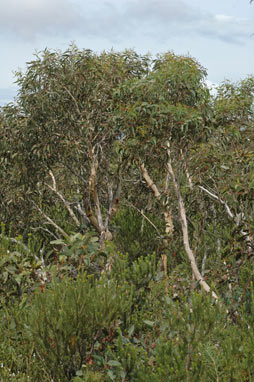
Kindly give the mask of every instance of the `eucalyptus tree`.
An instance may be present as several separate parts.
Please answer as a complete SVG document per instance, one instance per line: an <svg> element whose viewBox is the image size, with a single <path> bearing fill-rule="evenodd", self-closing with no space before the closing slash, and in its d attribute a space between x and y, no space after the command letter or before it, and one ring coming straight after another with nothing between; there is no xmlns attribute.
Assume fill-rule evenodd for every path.
<svg viewBox="0 0 254 382"><path fill-rule="evenodd" d="M47 50L35 56L34 60L28 63L25 72L17 72L17 83L19 87L17 105L5 108L3 112L3 127L1 134L9 134L7 141L9 145L2 153L2 163L11 162L19 170L20 183L26 203L41 216L41 223L46 223L53 235L68 236L64 227L63 214L59 214L59 209L67 212L66 218L74 224L72 230L80 230L85 225L90 224L99 234L102 242L106 239L112 239L109 224L118 207L121 188L121 175L122 158L116 150L121 132L114 116L115 101L113 95L119 85L132 78L140 78L148 72L149 56L138 56L134 51L126 51L122 53L104 52L98 55L89 50L80 51L73 45L65 52L52 52ZM6 201L15 204L16 200L10 200ZM44 230L45 226L40 224Z"/></svg>
<svg viewBox="0 0 254 382"><path fill-rule="evenodd" d="M167 53L158 57L154 62L150 73L145 77L128 81L121 86L118 96L122 97L125 102L118 102L118 121L122 124L125 137L122 142L122 149L126 156L135 164L148 188L153 196L150 206L155 205L158 212L158 205L165 221L164 241L165 245L178 241L178 235L174 235L174 225L180 221L185 249L190 261L193 273L205 290L210 291L209 287L198 270L194 254L190 247L185 208L180 189L181 184L190 189L193 188L191 176L188 170L188 158L190 146L198 142L205 141L212 130L213 115L211 97L205 82L206 72L204 68L192 58L188 57L177 56L172 53ZM179 214L175 215L174 210L178 208ZM178 177L175 176L175 168L178 173Z"/></svg>
<svg viewBox="0 0 254 382"><path fill-rule="evenodd" d="M197 145L191 155L191 169L194 183L198 184L202 193L207 194L204 202L206 206L210 205L210 221L213 220L214 228L217 232L218 244L216 252L232 254L237 261L240 256L251 255L253 244L252 240L253 230L253 193L254 189L253 166L253 156L254 148L253 144L254 108L254 77L249 77L237 83L225 82L220 85L214 101L214 133L207 143Z"/></svg>

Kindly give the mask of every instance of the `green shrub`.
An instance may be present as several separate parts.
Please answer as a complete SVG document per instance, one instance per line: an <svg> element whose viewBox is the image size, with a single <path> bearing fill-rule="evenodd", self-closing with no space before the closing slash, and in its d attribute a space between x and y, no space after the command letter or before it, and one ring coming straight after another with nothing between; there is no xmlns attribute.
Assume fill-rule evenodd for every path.
<svg viewBox="0 0 254 382"><path fill-rule="evenodd" d="M0 305L4 306L9 303L14 303L18 300L20 302L26 293L31 293L35 287L41 283L44 264L43 263L40 256L36 256L36 251L39 252L38 243L36 248L33 238L30 237L27 244L25 244L23 238L20 236L14 238L10 236L10 234L6 233L4 225L2 225L2 231L0 235Z"/></svg>
<svg viewBox="0 0 254 382"><path fill-rule="evenodd" d="M29 340L33 343L35 356L40 359L54 380L63 382L73 377L92 352L96 343L102 343L105 338L112 335L123 315L130 314L132 295L132 288L125 283L119 285L113 280L108 280L105 276L97 280L92 276L88 276L84 273L75 280L66 277L60 282L54 280L47 290L46 288L44 293L37 292L32 302L32 305L27 317L26 328L26 332L29 333Z"/></svg>

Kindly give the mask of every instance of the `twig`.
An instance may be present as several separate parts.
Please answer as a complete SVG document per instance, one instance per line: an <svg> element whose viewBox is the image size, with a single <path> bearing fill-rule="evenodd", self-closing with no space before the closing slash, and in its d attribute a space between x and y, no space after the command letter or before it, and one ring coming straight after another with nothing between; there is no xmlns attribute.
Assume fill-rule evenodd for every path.
<svg viewBox="0 0 254 382"><path fill-rule="evenodd" d="M160 239L162 239L163 238L160 233L158 229L150 219L144 214L142 210L140 210L136 207L133 205L129 203L125 205L127 205L128 206L135 209L136 210L144 217L155 230L157 233Z"/></svg>
<svg viewBox="0 0 254 382"><path fill-rule="evenodd" d="M75 100L75 98L66 86L64 86L64 88L68 94L69 94L73 101L75 105L77 111L80 116L81 114L76 98Z"/></svg>

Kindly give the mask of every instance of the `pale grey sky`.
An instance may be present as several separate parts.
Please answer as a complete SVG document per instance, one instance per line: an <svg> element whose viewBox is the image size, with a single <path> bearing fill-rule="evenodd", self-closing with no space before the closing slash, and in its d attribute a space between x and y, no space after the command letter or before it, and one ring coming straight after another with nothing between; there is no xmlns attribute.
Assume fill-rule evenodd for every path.
<svg viewBox="0 0 254 382"><path fill-rule="evenodd" d="M225 79L236 81L254 73L254 4L250 5L248 0L68 0L0 0L0 48L1 60L0 83L0 105L11 100L15 93L14 70L25 69L27 62L32 59L35 50L42 50L46 48L65 50L72 41L81 49L88 48L98 52L111 49L122 50L133 47L139 53L149 52L153 54L160 53L172 50L177 54L189 54L197 59L208 71L208 80L217 84Z"/></svg>

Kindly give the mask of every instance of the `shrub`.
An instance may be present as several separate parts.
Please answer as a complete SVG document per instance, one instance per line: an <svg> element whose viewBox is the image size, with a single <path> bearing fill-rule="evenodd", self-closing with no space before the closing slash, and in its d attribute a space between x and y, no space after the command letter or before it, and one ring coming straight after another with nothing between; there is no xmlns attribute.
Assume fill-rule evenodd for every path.
<svg viewBox="0 0 254 382"><path fill-rule="evenodd" d="M113 280L109 280L105 277L101 277L98 281L94 277L84 274L78 276L77 281L66 277L61 282L54 280L50 286L42 293L38 291L33 299L31 308L27 315L26 330L29 335L28 340L34 344L34 354L42 363L49 372L54 381L67 381L76 374L86 360L92 354L95 343L103 343L104 339L112 335L123 315L130 313L132 294L131 288L125 283L120 286Z"/></svg>

